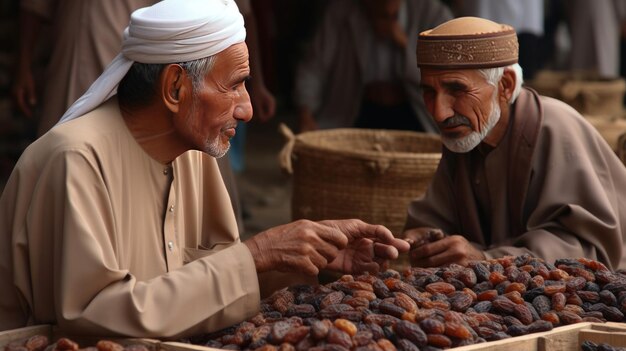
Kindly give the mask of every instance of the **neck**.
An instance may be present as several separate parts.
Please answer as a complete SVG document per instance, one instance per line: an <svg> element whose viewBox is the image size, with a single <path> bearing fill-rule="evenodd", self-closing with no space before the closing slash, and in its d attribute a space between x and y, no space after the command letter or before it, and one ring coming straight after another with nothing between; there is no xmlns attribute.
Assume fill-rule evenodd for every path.
<svg viewBox="0 0 626 351"><path fill-rule="evenodd" d="M130 132L137 142L149 156L163 164L167 164L171 162L180 155L190 149L190 146L182 140L176 131L172 122L172 116L170 111L163 107L158 105L150 105L136 108L120 106L123 118Z"/></svg>

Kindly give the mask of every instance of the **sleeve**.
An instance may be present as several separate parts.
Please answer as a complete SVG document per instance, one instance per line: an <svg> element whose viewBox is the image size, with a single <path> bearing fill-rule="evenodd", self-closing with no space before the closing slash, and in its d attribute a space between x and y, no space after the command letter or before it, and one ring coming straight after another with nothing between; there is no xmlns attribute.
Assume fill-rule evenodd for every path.
<svg viewBox="0 0 626 351"><path fill-rule="evenodd" d="M619 209L623 204L623 190L626 185L626 171L610 149L593 128L578 117L576 121L567 121L568 127L562 122L557 128L546 129L543 144L538 144L535 153L534 172L529 189L525 206L527 214L526 232L520 236L511 239L506 245L488 250L487 254L491 257L529 253L551 262L560 258L584 257L604 262L609 268L618 269L623 252L622 221Z"/></svg>
<svg viewBox="0 0 626 351"><path fill-rule="evenodd" d="M333 3L328 5L324 17L319 26L311 42L309 43L296 68L296 74L294 98L296 106L301 107L308 107L315 114L319 109L322 103L324 87L328 78L331 66L337 50L339 50L338 44L338 31L342 30L343 24L335 10L339 7Z"/></svg>
<svg viewBox="0 0 626 351"><path fill-rule="evenodd" d="M56 206L49 226L54 236L54 301L57 323L62 330L91 335L124 335L134 337L176 338L210 332L235 324L253 315L259 308L259 287L253 260L249 251L241 242L209 256L199 259L170 272L146 281L139 281L130 271L120 268L117 260L112 207L98 162L91 154L78 152L69 152L51 163L58 165L46 178L49 183L40 185L47 190L47 196L54 196Z"/></svg>

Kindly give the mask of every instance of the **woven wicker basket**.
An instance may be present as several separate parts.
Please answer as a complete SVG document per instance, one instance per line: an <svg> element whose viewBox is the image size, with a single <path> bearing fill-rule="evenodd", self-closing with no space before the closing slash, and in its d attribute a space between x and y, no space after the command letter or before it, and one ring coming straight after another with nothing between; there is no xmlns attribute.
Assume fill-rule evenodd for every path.
<svg viewBox="0 0 626 351"><path fill-rule="evenodd" d="M621 78L610 80L602 79L598 78L595 74L587 72L574 72L540 71L533 80L525 83L526 85L535 89L538 93L561 100L573 107L582 114L612 117L618 116L623 117L623 99L626 92L626 81Z"/></svg>
<svg viewBox="0 0 626 351"><path fill-rule="evenodd" d="M358 129L332 129L303 133L293 137L283 151L283 168L293 172L292 216L294 220L303 218L314 220L350 218L358 218L367 222L386 225L395 235L399 235L405 223L408 202L424 193L438 165L441 155L441 141L437 135L404 131Z"/></svg>

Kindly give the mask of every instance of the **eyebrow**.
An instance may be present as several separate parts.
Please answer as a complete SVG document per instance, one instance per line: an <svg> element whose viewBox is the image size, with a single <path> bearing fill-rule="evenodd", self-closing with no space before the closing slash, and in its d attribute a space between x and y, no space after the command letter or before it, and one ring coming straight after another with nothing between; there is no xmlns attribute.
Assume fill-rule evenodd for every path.
<svg viewBox="0 0 626 351"><path fill-rule="evenodd" d="M232 83L234 85L238 85L242 83L248 82L253 77L249 74L247 74L243 75L237 76L233 78Z"/></svg>
<svg viewBox="0 0 626 351"><path fill-rule="evenodd" d="M448 90L454 91L467 90L468 86L464 83L460 81L454 80L450 81L446 81L442 83L442 86Z"/></svg>

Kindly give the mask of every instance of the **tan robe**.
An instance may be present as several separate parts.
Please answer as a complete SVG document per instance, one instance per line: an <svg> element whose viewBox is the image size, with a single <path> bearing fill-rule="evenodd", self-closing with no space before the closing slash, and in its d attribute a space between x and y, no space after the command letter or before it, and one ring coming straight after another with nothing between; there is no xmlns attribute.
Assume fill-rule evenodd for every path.
<svg viewBox="0 0 626 351"><path fill-rule="evenodd" d="M240 241L234 215L214 158L197 151L187 151L168 166L151 159L136 142L126 127L115 98L89 114L54 128L27 148L12 174L0 199L0 306L0 330L22 327L28 324L52 323L73 333L105 335L113 334L143 337L176 337L204 333L232 325L256 313L260 302L258 279L250 252Z"/></svg>
<svg viewBox="0 0 626 351"><path fill-rule="evenodd" d="M597 131L572 108L554 99L538 96L529 90L524 89L515 104L507 135L495 148L489 150L482 145L466 154L455 154L445 150L440 165L425 196L410 203L407 228L428 226L441 228L447 233L464 235L467 239L483 250L488 258L529 253L552 262L556 259L582 257L600 260L612 269L626 268L626 239L624 235L626 228L626 169Z"/></svg>
<svg viewBox="0 0 626 351"><path fill-rule="evenodd" d="M37 134L41 135L53 127L70 105L81 96L100 75L104 69L120 51L123 31L129 23L131 13L136 9L154 4L158 0L116 0L112 1L54 0L21 0L20 4L23 9L33 12L52 21L53 38L52 51L48 65L42 101L42 110Z"/></svg>

